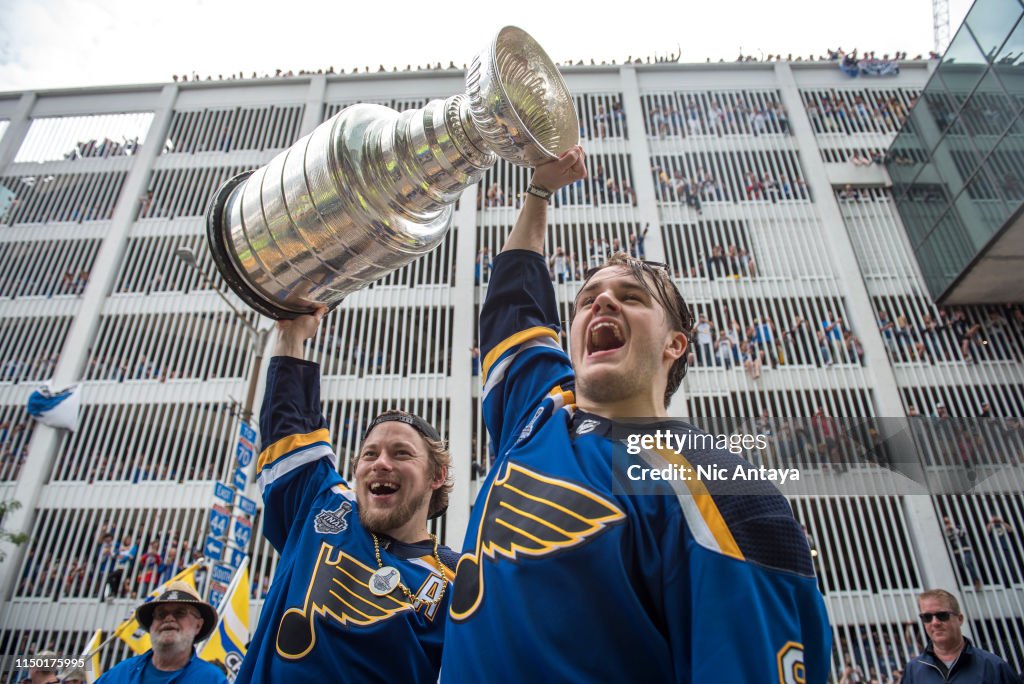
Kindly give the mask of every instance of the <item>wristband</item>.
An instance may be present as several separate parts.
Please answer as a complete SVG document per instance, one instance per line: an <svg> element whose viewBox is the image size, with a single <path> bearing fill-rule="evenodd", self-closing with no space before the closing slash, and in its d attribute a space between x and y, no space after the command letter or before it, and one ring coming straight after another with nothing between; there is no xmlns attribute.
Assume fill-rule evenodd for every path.
<svg viewBox="0 0 1024 684"><path fill-rule="evenodd" d="M552 195L552 192L540 186L531 183L526 190L527 193L544 200L544 201L549 202Z"/></svg>

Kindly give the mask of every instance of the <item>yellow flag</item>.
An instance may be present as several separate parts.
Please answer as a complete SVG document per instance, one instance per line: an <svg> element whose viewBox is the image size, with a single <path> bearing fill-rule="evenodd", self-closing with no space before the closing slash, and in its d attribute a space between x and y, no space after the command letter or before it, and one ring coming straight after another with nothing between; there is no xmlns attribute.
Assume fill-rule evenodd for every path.
<svg viewBox="0 0 1024 684"><path fill-rule="evenodd" d="M218 608L219 616L218 625L201 651L200 656L203 660L222 663L228 670L232 677L237 674L241 662L246 652L246 645L249 640L249 585L248 558L236 572L221 604Z"/></svg>
<svg viewBox="0 0 1024 684"><path fill-rule="evenodd" d="M91 661L91 668L86 670L86 676L88 684L92 684L103 674L100 659L100 648L103 643L103 630L97 630L94 635L85 648L82 655L83 660L87 659Z"/></svg>
<svg viewBox="0 0 1024 684"><path fill-rule="evenodd" d="M151 641L148 631L141 626L133 615L114 630L114 635L124 641L137 656L151 649ZM202 563L196 563L182 571L155 589L147 595L145 602L153 600L163 592L168 584L175 581L184 581L195 588L195 573Z"/></svg>

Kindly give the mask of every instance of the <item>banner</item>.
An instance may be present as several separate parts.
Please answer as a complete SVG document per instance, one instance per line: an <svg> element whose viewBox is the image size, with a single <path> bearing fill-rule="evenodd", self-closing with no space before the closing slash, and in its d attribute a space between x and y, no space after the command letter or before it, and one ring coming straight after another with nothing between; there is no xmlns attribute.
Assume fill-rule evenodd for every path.
<svg viewBox="0 0 1024 684"><path fill-rule="evenodd" d="M63 428L74 432L78 422L79 407L81 402L79 386L75 385L59 391L53 391L49 382L30 394L26 407L27 412L45 425L56 428Z"/></svg>
<svg viewBox="0 0 1024 684"><path fill-rule="evenodd" d="M114 635L126 643L137 656L151 649L150 634L138 623L134 615L115 629ZM151 601L160 595L171 582L183 580L195 588L195 572L203 563L195 563L182 571L149 593L144 602Z"/></svg>
<svg viewBox="0 0 1024 684"><path fill-rule="evenodd" d="M100 654L103 643L103 630L97 630L92 638L88 643L81 657L82 659L91 661L91 667L86 669L86 678L88 684L92 684L103 674L101 665Z"/></svg>
<svg viewBox="0 0 1024 684"><path fill-rule="evenodd" d="M234 680L246 651L246 645L249 641L249 587L248 558L246 558L234 576L223 601L218 608L219 622L206 644L200 651L200 657L206 661L223 663L229 673L229 680Z"/></svg>

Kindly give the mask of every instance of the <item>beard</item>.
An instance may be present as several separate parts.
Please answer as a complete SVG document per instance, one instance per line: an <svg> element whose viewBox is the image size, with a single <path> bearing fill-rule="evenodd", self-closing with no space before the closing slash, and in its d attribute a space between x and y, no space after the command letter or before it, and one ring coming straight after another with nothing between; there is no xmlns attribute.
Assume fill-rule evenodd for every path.
<svg viewBox="0 0 1024 684"><path fill-rule="evenodd" d="M165 652L181 652L186 650L192 648L195 634L189 634L184 629L179 629L174 631L168 632L158 631L155 635L151 635L151 642L155 650L161 650Z"/></svg>
<svg viewBox="0 0 1024 684"><path fill-rule="evenodd" d="M394 530L403 526L415 515L425 499L431 495L430 491L419 497L409 496L402 500L398 504L387 509L371 509L362 488L357 488L357 502L359 518L363 527L372 533L390 535L390 531Z"/></svg>
<svg viewBox="0 0 1024 684"><path fill-rule="evenodd" d="M648 361L646 357L640 357L631 368L621 366L613 371L604 368L590 369L588 373L576 376L577 400L581 397L594 403L607 404L631 398L649 392L654 378L659 369L657 363Z"/></svg>

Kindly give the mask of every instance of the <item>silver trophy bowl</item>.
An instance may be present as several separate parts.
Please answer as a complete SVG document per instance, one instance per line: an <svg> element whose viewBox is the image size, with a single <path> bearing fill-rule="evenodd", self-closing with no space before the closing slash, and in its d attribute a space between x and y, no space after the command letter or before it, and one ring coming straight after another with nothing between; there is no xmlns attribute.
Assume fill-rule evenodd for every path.
<svg viewBox="0 0 1024 684"><path fill-rule="evenodd" d="M216 266L234 292L254 310L278 320L309 313L321 305L332 309L350 294L437 247L450 229L456 199L500 157L519 165L532 167L555 158L578 143L579 124L573 101L557 68L534 39L517 27L504 27L471 64L466 75L466 92L401 113L380 105L358 104L342 110L261 168L231 178L217 191L207 215L207 237Z"/></svg>

